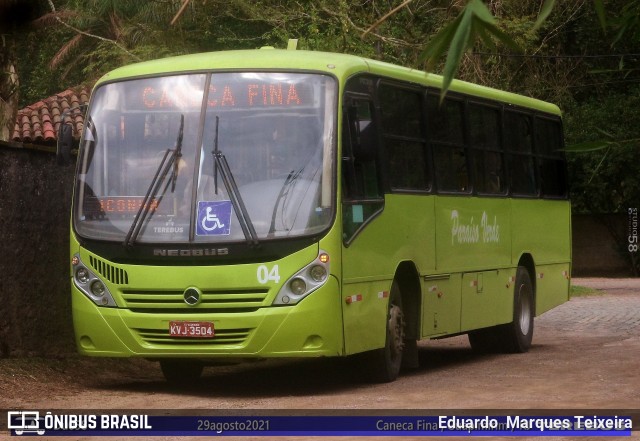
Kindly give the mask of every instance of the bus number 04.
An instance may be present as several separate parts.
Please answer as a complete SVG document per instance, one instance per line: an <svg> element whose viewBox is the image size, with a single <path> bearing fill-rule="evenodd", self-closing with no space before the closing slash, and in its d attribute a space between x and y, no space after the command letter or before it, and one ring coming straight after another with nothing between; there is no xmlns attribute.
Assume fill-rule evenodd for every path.
<svg viewBox="0 0 640 441"><path fill-rule="evenodd" d="M274 283L279 283L280 278L279 273L279 269L278 265L274 265L270 270L266 265L260 265L257 270L257 279L260 284L265 284L271 281L276 282Z"/></svg>

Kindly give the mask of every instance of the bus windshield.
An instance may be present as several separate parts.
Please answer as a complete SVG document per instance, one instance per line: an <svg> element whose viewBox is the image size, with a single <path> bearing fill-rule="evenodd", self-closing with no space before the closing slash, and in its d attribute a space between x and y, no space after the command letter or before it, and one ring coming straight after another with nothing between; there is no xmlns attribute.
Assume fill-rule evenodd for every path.
<svg viewBox="0 0 640 441"><path fill-rule="evenodd" d="M326 75L303 73L283 73L235 72L165 76L108 83L96 89L86 119L86 125L80 148L74 219L76 232L84 238L129 243L200 242L209 243L265 240L318 234L328 227L334 212L333 178L335 135L336 88L334 79Z"/></svg>

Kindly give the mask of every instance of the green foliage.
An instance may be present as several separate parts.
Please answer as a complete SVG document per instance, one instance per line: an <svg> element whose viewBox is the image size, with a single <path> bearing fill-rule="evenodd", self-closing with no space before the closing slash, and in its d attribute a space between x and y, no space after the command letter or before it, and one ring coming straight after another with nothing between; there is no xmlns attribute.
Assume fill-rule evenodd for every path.
<svg viewBox="0 0 640 441"><path fill-rule="evenodd" d="M587 287L572 285L571 284L570 295L571 298L576 297L581 297L595 295L601 295L605 293L605 292L601 290Z"/></svg>
<svg viewBox="0 0 640 441"><path fill-rule="evenodd" d="M568 109L565 119L568 145L583 146L582 153L568 153L572 200L575 212L610 213L623 213L630 207L640 207L640 126L638 122L637 110L640 105L640 86L637 85L624 93L612 93L601 96L594 96Z"/></svg>
<svg viewBox="0 0 640 441"><path fill-rule="evenodd" d="M492 38L496 38L506 46L518 51L519 47L510 37L496 26L495 19L486 6L479 0L471 0L456 19L447 25L434 36L426 45L422 55L427 62L427 68L434 67L438 58L447 53L443 74L444 78L442 96L446 93L458 69L464 53L472 48L477 40L481 40L487 47L496 48Z"/></svg>
<svg viewBox="0 0 640 441"><path fill-rule="evenodd" d="M48 14L40 22L49 26L28 31L18 42L21 107L72 86L93 82L110 69L140 60L197 52L260 47L266 45L284 48L289 38L299 38L298 48L349 53L421 69L427 67L452 79L456 73L459 78L555 102L565 109L567 143L584 151L599 147L605 149L570 154L570 169L576 210L615 212L638 200L635 172L638 162L638 118L634 111L640 103L640 59L636 56L608 57L579 57L583 54L637 53L640 41L640 0L578 0L569 2L528 0L450 2L442 0L298 0L290 3L277 0L191 0L175 24L171 24L184 0L52 0L56 10L54 15L46 0L39 0Z"/></svg>

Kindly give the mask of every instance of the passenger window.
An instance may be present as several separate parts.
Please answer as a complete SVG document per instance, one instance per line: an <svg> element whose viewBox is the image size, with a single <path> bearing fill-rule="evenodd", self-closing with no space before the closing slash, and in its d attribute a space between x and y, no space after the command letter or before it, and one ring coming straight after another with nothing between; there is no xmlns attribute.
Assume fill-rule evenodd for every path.
<svg viewBox="0 0 640 441"><path fill-rule="evenodd" d="M505 194L507 186L504 177L503 155L501 149L499 108L476 104L469 104L469 126L473 168L475 180L475 190L482 194Z"/></svg>
<svg viewBox="0 0 640 441"><path fill-rule="evenodd" d="M447 98L440 104L439 95L429 93L427 100L427 120L428 136L434 152L434 165L436 185L439 191L467 193L471 191L467 163L467 150L464 143L463 102L452 98Z"/></svg>
<svg viewBox="0 0 640 441"><path fill-rule="evenodd" d="M512 194L516 195L531 196L537 196L538 192L532 145L533 145L533 129L531 116L527 114L508 110L504 111L504 145L508 155L509 182Z"/></svg>
<svg viewBox="0 0 640 441"><path fill-rule="evenodd" d="M379 96L382 120L383 138L387 161L390 187L394 190L428 190L431 185L431 179L429 175L426 148L426 141L423 128L422 95L418 90L405 89L386 84L382 84L379 89Z"/></svg>
<svg viewBox="0 0 640 441"><path fill-rule="evenodd" d="M537 117L535 121L535 141L536 151L538 155L538 162L542 196L561 197L566 196L567 192L567 183L566 168L562 148L563 148L560 121Z"/></svg>

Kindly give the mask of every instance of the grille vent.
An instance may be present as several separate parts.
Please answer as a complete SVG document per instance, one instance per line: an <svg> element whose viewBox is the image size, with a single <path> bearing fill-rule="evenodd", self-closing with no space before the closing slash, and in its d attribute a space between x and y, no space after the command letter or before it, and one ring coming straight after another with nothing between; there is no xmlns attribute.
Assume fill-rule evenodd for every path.
<svg viewBox="0 0 640 441"><path fill-rule="evenodd" d="M123 269L115 267L92 256L89 256L91 266L102 276L112 283L117 284L123 285L128 284L128 276L127 272Z"/></svg>

